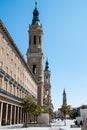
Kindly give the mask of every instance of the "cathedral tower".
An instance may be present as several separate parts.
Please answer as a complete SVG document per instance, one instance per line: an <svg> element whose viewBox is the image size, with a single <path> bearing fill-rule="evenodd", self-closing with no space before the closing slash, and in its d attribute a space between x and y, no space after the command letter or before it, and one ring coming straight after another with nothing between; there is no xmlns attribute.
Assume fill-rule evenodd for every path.
<svg viewBox="0 0 87 130"><path fill-rule="evenodd" d="M44 105L46 106L50 106L51 104L51 89L50 78L50 74L51 76L49 69L49 64L47 59L46 61L44 73Z"/></svg>
<svg viewBox="0 0 87 130"><path fill-rule="evenodd" d="M42 27L40 23L39 17L39 13L37 8L37 4L35 1L35 8L33 12L33 16L32 23L29 27L29 47L27 51L27 60L29 67L30 65L31 70L35 77L37 81L38 85L38 104L41 106L43 106L43 91L44 81L43 64L44 56L42 50L42 39L43 31Z"/></svg>
<svg viewBox="0 0 87 130"><path fill-rule="evenodd" d="M63 105L67 105L67 99L65 90L64 88L63 95Z"/></svg>

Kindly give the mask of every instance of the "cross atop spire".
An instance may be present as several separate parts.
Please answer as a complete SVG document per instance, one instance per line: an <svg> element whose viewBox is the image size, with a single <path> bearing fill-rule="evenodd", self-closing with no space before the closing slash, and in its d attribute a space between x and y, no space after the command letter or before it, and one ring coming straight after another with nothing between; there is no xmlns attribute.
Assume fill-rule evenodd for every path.
<svg viewBox="0 0 87 130"><path fill-rule="evenodd" d="M37 8L37 1L35 0L35 8Z"/></svg>

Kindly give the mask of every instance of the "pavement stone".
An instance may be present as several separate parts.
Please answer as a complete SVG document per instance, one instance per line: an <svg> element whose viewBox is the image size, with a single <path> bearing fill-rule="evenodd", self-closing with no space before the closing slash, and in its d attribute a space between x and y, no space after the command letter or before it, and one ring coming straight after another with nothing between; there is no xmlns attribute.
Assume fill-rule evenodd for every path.
<svg viewBox="0 0 87 130"><path fill-rule="evenodd" d="M0 127L0 130L60 130L61 127L61 130L81 130L81 128L70 128L70 125L75 123L74 122L73 120L66 120L66 123L65 121L61 121L60 119L60 121L56 120L55 121L54 120L52 124L51 122L51 127L34 127L22 128L23 124L19 125L21 124L17 125L7 126ZM65 126L65 124L66 124L66 125Z"/></svg>

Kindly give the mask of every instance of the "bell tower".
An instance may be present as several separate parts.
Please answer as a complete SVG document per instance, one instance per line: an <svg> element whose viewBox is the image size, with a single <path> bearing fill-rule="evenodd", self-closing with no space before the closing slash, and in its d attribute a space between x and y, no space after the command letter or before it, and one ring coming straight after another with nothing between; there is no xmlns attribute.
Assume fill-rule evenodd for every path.
<svg viewBox="0 0 87 130"><path fill-rule="evenodd" d="M45 67L44 74L44 104L45 106L49 106L50 108L51 102L51 90L50 77L51 73L50 75L49 66L48 59L46 59Z"/></svg>
<svg viewBox="0 0 87 130"><path fill-rule="evenodd" d="M63 105L67 105L67 101L66 92L64 88L63 95Z"/></svg>
<svg viewBox="0 0 87 130"><path fill-rule="evenodd" d="M42 27L40 23L39 17L39 13L37 7L37 2L35 2L35 8L33 12L33 16L32 23L29 27L29 47L27 51L27 62L31 69L31 70L35 77L37 81L38 85L38 104L41 106L43 106L43 93L44 79L43 66L44 56L42 50L42 39L43 31Z"/></svg>

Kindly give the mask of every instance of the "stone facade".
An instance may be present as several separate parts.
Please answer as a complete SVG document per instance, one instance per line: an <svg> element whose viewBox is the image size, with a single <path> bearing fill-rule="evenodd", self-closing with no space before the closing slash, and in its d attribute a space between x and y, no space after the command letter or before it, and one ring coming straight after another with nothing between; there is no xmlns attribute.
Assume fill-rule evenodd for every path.
<svg viewBox="0 0 87 130"><path fill-rule="evenodd" d="M2 125L23 123L27 121L29 118L28 113L24 113L24 111L20 103L21 103L21 99L25 97L25 95L29 95L30 96L41 106L46 106L49 108L51 105L52 107L51 98L51 93L50 76L50 72L48 69L47 65L46 64L47 69L43 70L44 56L42 50L42 37L43 33L42 26L40 25L38 17L39 13L35 4L35 8L33 14L33 18L32 23L29 28L29 47L27 51L27 64L26 62L22 56L22 55L18 49L12 38L4 25L0 19L0 126Z"/></svg>
<svg viewBox="0 0 87 130"><path fill-rule="evenodd" d="M23 58L21 54L16 46L13 41L7 30L3 24L1 20L0 23L0 125L8 124L23 123L25 120L25 115L22 108L20 104L21 103L21 99L26 95L30 95L36 102L37 100L37 84L36 80L31 72L29 67Z"/></svg>

